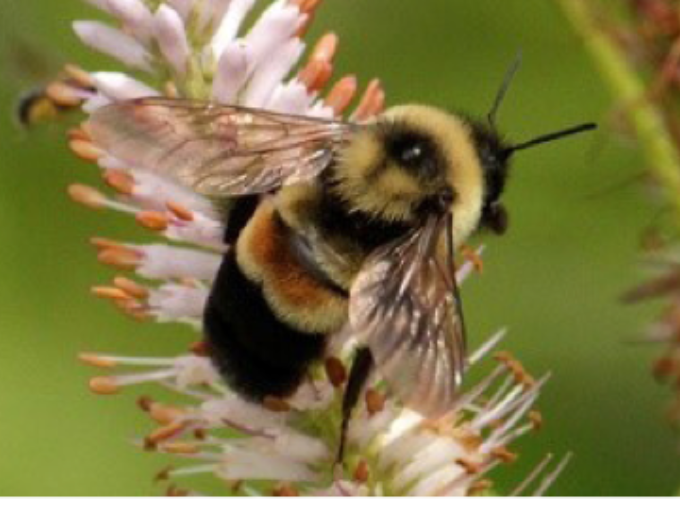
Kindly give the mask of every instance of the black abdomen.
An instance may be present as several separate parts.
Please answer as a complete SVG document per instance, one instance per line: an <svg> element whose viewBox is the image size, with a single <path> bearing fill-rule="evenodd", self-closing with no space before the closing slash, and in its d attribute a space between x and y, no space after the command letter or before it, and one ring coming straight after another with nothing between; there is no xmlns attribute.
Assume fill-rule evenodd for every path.
<svg viewBox="0 0 680 506"><path fill-rule="evenodd" d="M302 381L311 362L321 357L325 348L323 335L302 333L281 322L273 313L264 298L260 287L248 279L242 272L236 261L233 249L224 256L204 313L204 328L212 359L231 387L237 392L253 400L261 401L267 396L283 397L292 393Z"/></svg>

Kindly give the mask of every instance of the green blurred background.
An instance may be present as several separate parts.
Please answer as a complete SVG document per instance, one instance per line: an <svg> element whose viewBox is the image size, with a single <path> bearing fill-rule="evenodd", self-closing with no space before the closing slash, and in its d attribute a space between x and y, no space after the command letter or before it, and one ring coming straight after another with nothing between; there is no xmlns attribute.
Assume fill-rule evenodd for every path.
<svg viewBox="0 0 680 506"><path fill-rule="evenodd" d="M502 325L511 329L505 346L518 354L532 372L554 374L539 403L546 419L546 429L519 442L520 460L497 475L500 484L517 482L546 452L574 452L576 457L551 492L560 495L669 495L680 485L677 439L665 425L662 412L670 394L654 382L649 371L656 349L626 344L656 312L654 307L625 307L616 300L622 292L643 278L637 249L642 229L654 221L658 206L634 183L595 197L591 196L638 174L645 164L634 147L603 132L524 153L518 157L507 198L513 224L506 238L487 238L486 272L466 285L464 292L471 337L475 343ZM81 350L114 351L121 354L164 355L184 348L193 335L182 327L133 323L88 295L88 286L108 280L112 274L97 264L86 240L93 234L125 239L139 235L129 219L84 211L68 201L63 190L72 181L96 182L95 171L66 152L59 126L21 133L10 120L14 99L35 79L9 62L8 55L15 43L28 44L43 52L55 67L70 60L92 69L116 69L117 65L79 46L69 27L72 19L94 17L97 13L79 0L39 1L0 0L0 76L0 213L0 495L135 495L160 493L150 477L169 460L137 450L129 442L150 426L132 402L147 389L129 391L117 398L95 398L85 387L91 372L74 359ZM326 0L310 38L332 29L342 37L339 71L357 73L364 82L375 75L383 78L391 104L418 101L484 114L509 63L521 47L525 64L501 113L501 125L516 140L586 120L604 120L612 103L592 65L554 3L543 0L343 0Z"/></svg>

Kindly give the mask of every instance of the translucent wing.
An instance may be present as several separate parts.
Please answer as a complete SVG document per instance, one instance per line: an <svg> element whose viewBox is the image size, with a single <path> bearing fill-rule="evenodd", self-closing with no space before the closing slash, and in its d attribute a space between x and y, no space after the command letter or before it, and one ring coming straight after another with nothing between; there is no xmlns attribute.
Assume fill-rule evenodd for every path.
<svg viewBox="0 0 680 506"><path fill-rule="evenodd" d="M223 196L263 193L287 184L312 179L327 167L331 161L336 147L346 141L348 135L354 127L350 124L316 118L280 114L262 110L187 100L162 98L145 98L111 105L94 112L86 127L94 142L116 158L133 166L167 176L203 194Z"/></svg>
<svg viewBox="0 0 680 506"><path fill-rule="evenodd" d="M369 259L352 287L350 298L350 320L352 329L359 341L368 346L373 355L377 368L392 390L406 405L428 417L437 417L449 411L453 406L466 364L465 334L452 264L447 268L439 264L437 252L439 240L446 225L445 218L432 218L425 226L406 238L381 249Z"/></svg>

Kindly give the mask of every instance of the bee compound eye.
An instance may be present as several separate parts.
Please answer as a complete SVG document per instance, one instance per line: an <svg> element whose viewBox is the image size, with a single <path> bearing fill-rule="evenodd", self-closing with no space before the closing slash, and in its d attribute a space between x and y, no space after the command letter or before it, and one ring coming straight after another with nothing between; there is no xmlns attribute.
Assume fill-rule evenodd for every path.
<svg viewBox="0 0 680 506"><path fill-rule="evenodd" d="M411 132L401 132L393 135L388 141L389 154L396 162L405 167L415 169L422 169L432 157L433 150L429 142L422 135Z"/></svg>
<svg viewBox="0 0 680 506"><path fill-rule="evenodd" d="M424 148L420 143L416 142L415 143L402 146L402 150L399 154L400 161L407 165L420 165L424 158Z"/></svg>

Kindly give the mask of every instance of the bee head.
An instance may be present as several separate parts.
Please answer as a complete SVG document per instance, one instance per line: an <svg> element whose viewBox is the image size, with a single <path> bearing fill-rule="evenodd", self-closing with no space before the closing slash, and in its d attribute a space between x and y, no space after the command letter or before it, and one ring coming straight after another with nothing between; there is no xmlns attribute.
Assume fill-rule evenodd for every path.
<svg viewBox="0 0 680 506"><path fill-rule="evenodd" d="M458 116L439 109L421 105L407 105L391 108L372 124L358 131L339 157L339 165L335 172L336 186L345 200L354 208L389 221L418 224L432 214L451 212L454 217L454 231L461 240L469 235L476 227L480 217L484 182L481 168L468 122Z"/></svg>

